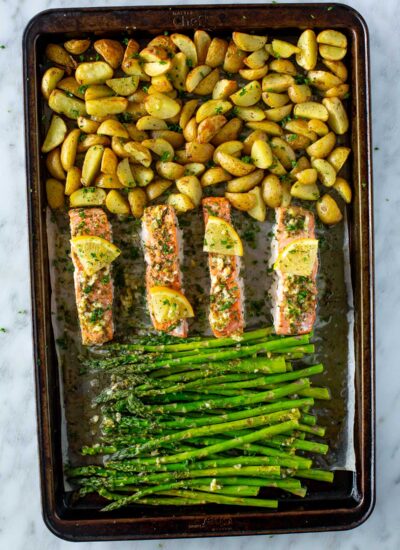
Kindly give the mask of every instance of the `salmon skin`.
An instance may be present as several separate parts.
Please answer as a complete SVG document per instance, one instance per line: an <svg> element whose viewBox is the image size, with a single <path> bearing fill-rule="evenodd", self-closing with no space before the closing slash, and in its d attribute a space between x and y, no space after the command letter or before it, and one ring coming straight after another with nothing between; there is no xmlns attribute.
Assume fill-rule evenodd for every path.
<svg viewBox="0 0 400 550"><path fill-rule="evenodd" d="M283 335L306 334L312 330L316 317L316 301L317 297L316 278L318 267L318 259L316 259L311 276L290 275L284 274L279 270L275 270L275 278L271 291L273 306L272 310L276 334ZM271 264L275 262L280 252L293 241L304 238L315 238L315 221L313 213L303 208L296 206L275 208L276 220L272 245Z"/></svg>
<svg viewBox="0 0 400 550"><path fill-rule="evenodd" d="M226 255L215 253L208 253L209 269L211 282L210 293L210 304L209 321L211 329L215 337L219 338L226 337L239 337L243 332L245 326L243 309L243 297L242 282L240 276L240 270L239 257L231 255ZM227 199L219 197L209 197L202 200L204 221L206 226L209 215L215 216L223 219L227 222L231 224L230 204Z"/></svg>
<svg viewBox="0 0 400 550"><path fill-rule="evenodd" d="M102 344L113 339L114 329L112 314L113 296L113 285L111 275L111 266L104 267L96 273L90 276L85 273L79 259L72 250L71 255L74 267L74 282L77 308L83 345ZM112 240L111 226L104 211L99 208L78 208L69 210L71 237L82 236L98 236L110 241Z"/></svg>
<svg viewBox="0 0 400 550"><path fill-rule="evenodd" d="M180 267L180 238L177 218L175 211L172 206L164 205L158 205L145 208L142 223L142 236L146 265L146 287L149 304L149 291L152 286L164 286L182 292L182 279ZM185 319L178 322L158 322L150 311L151 320L155 329L175 336L186 337L188 333L188 324Z"/></svg>

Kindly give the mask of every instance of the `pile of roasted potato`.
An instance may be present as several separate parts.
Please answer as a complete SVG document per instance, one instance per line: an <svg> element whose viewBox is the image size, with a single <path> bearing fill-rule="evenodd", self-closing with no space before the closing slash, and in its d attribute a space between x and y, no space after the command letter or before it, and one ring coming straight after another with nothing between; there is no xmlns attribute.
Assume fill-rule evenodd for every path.
<svg viewBox="0 0 400 550"><path fill-rule="evenodd" d="M310 28L301 33L297 45L278 39L267 40L267 36L233 32L231 40L210 37L204 30L195 31L193 39L178 33L155 36L143 49L133 38L123 40L99 39L92 44L90 40L70 40L62 45L48 44L46 55L51 64L42 77L42 93L53 113L42 148L50 177L45 183L50 208L61 208L69 196L69 207L104 206L113 214L141 217L145 206L165 194L165 200L180 213L196 208L200 203L204 188L223 184L225 195L234 207L261 221L265 220L267 207L288 206L293 198L315 202L318 215L325 224L334 224L343 219L338 197L349 204L352 195L351 186L339 173L352 150L344 145L342 136L349 130L349 120L342 100L349 96L348 72L342 60L347 52L347 36L335 30L324 30L317 35Z"/></svg>

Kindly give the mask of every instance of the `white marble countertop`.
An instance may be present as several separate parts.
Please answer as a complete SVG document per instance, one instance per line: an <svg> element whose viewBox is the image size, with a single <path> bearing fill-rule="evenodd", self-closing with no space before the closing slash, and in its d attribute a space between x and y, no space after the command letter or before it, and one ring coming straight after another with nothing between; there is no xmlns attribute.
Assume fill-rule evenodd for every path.
<svg viewBox="0 0 400 550"><path fill-rule="evenodd" d="M79 547L106 550L118 548L181 550L208 550L220 548L237 550L248 547L257 550L267 546L276 550L331 549L395 550L400 548L400 431L399 426L400 388L400 373L396 341L399 337L400 317L400 286L391 286L400 275L400 233L398 225L400 202L399 180L400 168L400 60L397 41L400 24L400 3L396 0L355 0L346 2L360 11L369 26L371 42L373 119L374 137L376 287L377 369L377 503L374 513L365 524L353 531L335 533L163 541L99 543L84 543ZM0 0L0 142L2 174L0 210L0 279L3 289L0 295L0 327L4 328L0 335L0 548L6 550L63 550L73 544L58 539L47 530L41 517L32 352L26 213L25 168L23 130L22 68L21 42L23 31L27 23L36 13L49 8L78 6L74 0ZM142 4L146 2L96 0L85 5ZM146 0L148 5L169 4L168 2ZM181 6L191 2L177 1Z"/></svg>

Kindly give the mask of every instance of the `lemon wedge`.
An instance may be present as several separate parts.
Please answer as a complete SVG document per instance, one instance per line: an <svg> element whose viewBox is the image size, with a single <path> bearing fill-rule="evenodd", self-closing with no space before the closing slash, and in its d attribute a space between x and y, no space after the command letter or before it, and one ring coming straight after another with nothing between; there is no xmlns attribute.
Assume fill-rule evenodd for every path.
<svg viewBox="0 0 400 550"><path fill-rule="evenodd" d="M119 256L121 252L119 248L109 241L97 236L79 236L71 238L71 248L77 256L86 274L90 275L94 274L114 261Z"/></svg>
<svg viewBox="0 0 400 550"><path fill-rule="evenodd" d="M243 246L240 238L238 234L231 224L227 222L223 219L215 216L209 216L205 231L203 251L208 252L226 255L232 255L243 256Z"/></svg>
<svg viewBox="0 0 400 550"><path fill-rule="evenodd" d="M274 269L290 275L309 276L311 275L317 258L318 250L318 239L313 239L305 238L303 239L297 239L289 244L280 252L274 265Z"/></svg>
<svg viewBox="0 0 400 550"><path fill-rule="evenodd" d="M181 292L167 287L159 286L150 287L149 294L149 306L152 313L157 322L161 323L170 322L175 322L188 317L193 317L194 313L191 305L185 296Z"/></svg>

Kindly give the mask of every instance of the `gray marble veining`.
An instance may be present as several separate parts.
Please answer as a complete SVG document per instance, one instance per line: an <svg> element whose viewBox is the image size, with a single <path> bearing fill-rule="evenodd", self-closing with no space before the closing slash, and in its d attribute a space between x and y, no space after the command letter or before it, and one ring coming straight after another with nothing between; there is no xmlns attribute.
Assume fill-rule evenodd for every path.
<svg viewBox="0 0 400 550"><path fill-rule="evenodd" d="M119 548L179 550L244 549L260 550L267 546L276 550L310 550L331 549L396 550L400 548L400 434L398 418L400 403L400 374L397 345L400 323L400 287L397 283L400 271L400 232L398 224L400 201L399 175L400 171L400 60L397 50L398 29L400 25L400 3L396 0L355 0L349 3L361 12L369 25L371 44L375 184L377 375L377 505L371 518L359 528L351 532L278 536L169 541L81 544L84 549L108 550ZM73 545L58 539L47 530L41 518L32 353L26 217L25 167L24 162L21 41L23 30L30 18L41 10L58 7L77 6L75 0L0 0L0 44L6 47L0 49L0 134L1 166L0 235L0 326L6 330L0 332L0 548L6 550L62 550ZM86 5L116 5L110 0L96 1ZM169 3L147 0L147 5ZM126 1L129 5L145 3ZM191 3L182 1L176 3L183 5Z"/></svg>

